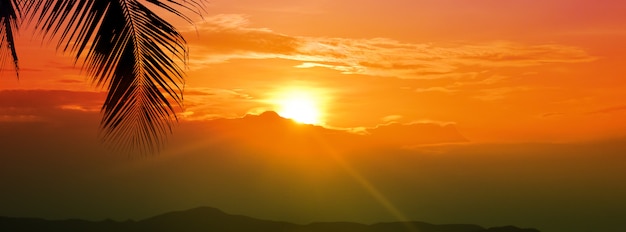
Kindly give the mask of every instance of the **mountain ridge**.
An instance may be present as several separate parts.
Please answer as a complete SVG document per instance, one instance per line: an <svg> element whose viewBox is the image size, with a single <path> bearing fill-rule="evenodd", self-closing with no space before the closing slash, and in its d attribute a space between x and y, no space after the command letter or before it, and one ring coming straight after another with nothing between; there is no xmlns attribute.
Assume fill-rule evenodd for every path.
<svg viewBox="0 0 626 232"><path fill-rule="evenodd" d="M447 224L437 225L418 221L400 222L385 222L370 224L365 224L350 222L315 222L304 225L280 221L265 220L241 215L228 214L219 209L210 207L197 207L190 209L165 213L137 221L130 220L124 221L116 221L108 219L100 221L91 221L78 219L56 220L50 220L35 218L0 217L0 230L4 231L27 232L44 231L48 232L65 231L128 232L148 231L161 232L177 231L184 232L216 231L225 232L243 232L247 231L256 232L540 232L535 229L524 229L513 226L507 226L487 228L471 224Z"/></svg>
<svg viewBox="0 0 626 232"><path fill-rule="evenodd" d="M387 147L393 147L398 148L425 145L455 143L465 143L469 141L457 129L455 125L449 124L445 125L437 123L388 123L369 128L365 128L361 131L357 132L347 129L332 128L319 125L299 123L289 118L284 118L272 111L267 111L257 115L249 114L239 118L226 119L226 118L211 120L202 124L203 130L212 135L212 140L224 143L234 143L258 150L267 151L276 154L300 152L314 154L325 153L326 148L332 148L337 152L350 152Z"/></svg>

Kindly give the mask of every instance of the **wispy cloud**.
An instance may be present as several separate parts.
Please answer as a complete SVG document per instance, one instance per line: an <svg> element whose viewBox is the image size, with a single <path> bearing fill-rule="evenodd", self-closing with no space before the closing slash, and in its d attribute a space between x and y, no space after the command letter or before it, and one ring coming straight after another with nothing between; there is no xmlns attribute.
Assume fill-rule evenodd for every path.
<svg viewBox="0 0 626 232"><path fill-rule="evenodd" d="M383 117L381 120L386 123L395 122L401 119L402 119L403 116L401 115L390 115Z"/></svg>
<svg viewBox="0 0 626 232"><path fill-rule="evenodd" d="M199 120L203 120L226 117L234 117L238 116L237 114L227 115L224 112L235 112L237 111L232 109L238 106L244 107L240 111L245 111L254 104L252 100L254 98L240 89L199 88L193 88L185 90L185 100L184 111L179 114L181 119L190 121Z"/></svg>
<svg viewBox="0 0 626 232"><path fill-rule="evenodd" d="M104 97L104 93L100 92L73 91L65 90L0 90L0 109L58 109L65 105L80 105L81 107L90 109L94 108L99 109Z"/></svg>
<svg viewBox="0 0 626 232"><path fill-rule="evenodd" d="M367 75L425 79L446 78L452 75L467 75L461 69L465 67L478 67L487 68L536 66L553 63L575 63L592 61L596 59L581 48L557 44L537 44L531 45L506 41L498 41L479 43L408 43L386 38L375 38L363 39L316 37L292 36L278 33L266 28L253 28L246 16L231 14L211 17L197 26L203 40L192 43L193 55L190 60L193 65L224 62L233 59L261 59L278 58L303 62L295 68L309 68L318 67L331 69L346 74L362 74Z"/></svg>
<svg viewBox="0 0 626 232"><path fill-rule="evenodd" d="M41 117L36 115L24 114L11 114L13 115L5 114L0 114L0 122L7 122L11 123L20 122L34 122L43 121L45 120Z"/></svg>
<svg viewBox="0 0 626 232"><path fill-rule="evenodd" d="M414 91L418 93L432 92L436 92L449 93L455 92L457 91L449 88L443 87L429 87L427 88L419 88Z"/></svg>
<svg viewBox="0 0 626 232"><path fill-rule="evenodd" d="M53 121L58 119L66 113L76 111L93 113L93 115L97 115L104 99L104 93L98 92L87 92L59 90L2 90L0 93L0 122L28 122Z"/></svg>
<svg viewBox="0 0 626 232"><path fill-rule="evenodd" d="M527 91L533 88L525 86L514 86L512 87L504 87L492 88L482 89L477 92L479 92L474 98L485 101L493 101L502 99L506 97L509 93L523 91Z"/></svg>

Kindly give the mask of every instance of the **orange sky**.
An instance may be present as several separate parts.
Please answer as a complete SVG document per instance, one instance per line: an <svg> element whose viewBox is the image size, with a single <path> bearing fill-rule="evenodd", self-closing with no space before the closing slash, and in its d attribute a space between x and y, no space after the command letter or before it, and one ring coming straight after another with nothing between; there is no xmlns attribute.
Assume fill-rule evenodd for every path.
<svg viewBox="0 0 626 232"><path fill-rule="evenodd" d="M202 119L222 117L240 117L246 114L278 109L267 100L277 93L292 88L309 90L324 103L324 122L328 127L342 128L375 127L391 118L400 123L423 121L453 123L472 141L480 142L573 141L622 136L626 130L624 98L626 83L620 79L626 71L620 64L624 58L624 43L626 35L622 29L626 19L620 12L626 4L616 1L594 4L584 1L553 1L540 3L524 1L397 1L383 3L376 1L273 1L260 3L253 1L212 1L204 21L197 22L196 31L181 23L190 42L191 54L187 83L186 108L188 119ZM1 89L58 89L83 90L89 86L75 70L67 71L71 66L71 60L54 55L53 49L38 47L37 37L22 35L20 44L22 75L20 83L8 76L2 78Z"/></svg>
<svg viewBox="0 0 626 232"><path fill-rule="evenodd" d="M0 143L14 156L1 156L0 172L7 180L31 169L42 175L11 184L39 189L42 181L68 186L89 181L85 195L102 200L101 190L110 185L118 208L104 204L92 217L119 210L133 216L179 207L208 204L241 213L290 220L352 220L370 221L398 219L396 214L443 223L515 223L530 227L538 224L550 228L564 228L557 224L589 216L595 212L623 212L625 188L616 184L624 180L623 140L626 136L626 31L626 1L555 0L549 1L506 0L357 0L239 0L210 0L206 15L194 26L177 21L189 42L190 53L185 90L185 106L180 115L180 127L176 129L162 155L154 159L128 162L121 157L110 158L97 140L98 115L104 96L101 89L94 88L70 58L45 45L27 29L21 31L18 43L21 69L19 81L6 70L0 78ZM281 111L281 104L295 91L313 99L320 116L318 126L293 124L265 111ZM32 200L26 197L4 211L18 215L55 215L51 210L22 207ZM541 217L527 219L516 214L502 214L498 206L545 210ZM323 202L327 197L344 201L331 214L324 211L325 204L316 205L313 199ZM574 202L588 202L571 215L558 207ZM163 183L189 191L180 193L158 187ZM16 188L1 197L22 196L26 190ZM474 216L471 211L484 209L472 202L490 203L497 202ZM63 215L79 215L83 206L79 204ZM496 186L504 192L501 197L489 192L489 186ZM152 199L141 199L144 191L157 192ZM74 195L54 189L60 198L67 199ZM147 182L137 190L129 180ZM32 198L58 205L54 198ZM72 171L88 173L76 180ZM467 196L452 196L457 191L469 191ZM261 205L243 207L240 202L253 202ZM237 191L252 192L258 195L236 195ZM58 155L58 160L41 154L48 152ZM466 211L454 211L457 205L466 206ZM276 187L260 190L256 184ZM550 215L567 215L551 221ZM85 150L98 156L84 157ZM142 209L126 209L135 203ZM179 183L177 179L189 179L189 183ZM283 208L268 207L275 202ZM278 192L284 187L294 192ZM573 193L564 197L554 193ZM346 192L331 192L336 187Z"/></svg>

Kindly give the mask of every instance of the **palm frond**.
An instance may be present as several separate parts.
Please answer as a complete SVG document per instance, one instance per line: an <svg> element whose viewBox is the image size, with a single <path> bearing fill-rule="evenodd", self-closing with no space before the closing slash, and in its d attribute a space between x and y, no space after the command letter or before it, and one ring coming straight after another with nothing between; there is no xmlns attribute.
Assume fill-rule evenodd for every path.
<svg viewBox="0 0 626 232"><path fill-rule="evenodd" d="M19 72L18 57L15 46L14 31L18 31L18 21L20 20L22 12L21 11L20 4L18 4L18 0L0 0L0 72L4 70L4 66L8 59L12 60L13 65L13 69L15 69L16 74L19 78Z"/></svg>
<svg viewBox="0 0 626 232"><path fill-rule="evenodd" d="M96 85L104 87L109 91L102 108L103 116L101 123L103 140L117 148L129 151L138 150L144 153L151 153L158 150L172 130L172 126L177 120L174 107L182 105L182 90L184 83L184 72L175 60L186 62L187 56L186 42L180 33L169 23L156 14L138 0L33 0L24 6L32 17L28 20L36 20L35 28L42 29L45 36L58 38L57 48L75 54L75 59L84 61L83 67ZM198 1L144 0L190 22L190 18L174 8L195 9L198 14L203 8Z"/></svg>

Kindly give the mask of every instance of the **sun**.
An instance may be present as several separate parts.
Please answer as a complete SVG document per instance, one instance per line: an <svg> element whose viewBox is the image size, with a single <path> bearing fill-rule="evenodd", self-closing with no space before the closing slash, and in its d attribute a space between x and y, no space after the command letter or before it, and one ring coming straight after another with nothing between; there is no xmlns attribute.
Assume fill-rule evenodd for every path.
<svg viewBox="0 0 626 232"><path fill-rule="evenodd" d="M292 90L280 94L280 97L274 101L277 107L277 112L280 116L291 119L297 122L307 124L322 124L322 118L319 101L313 93L302 90Z"/></svg>

